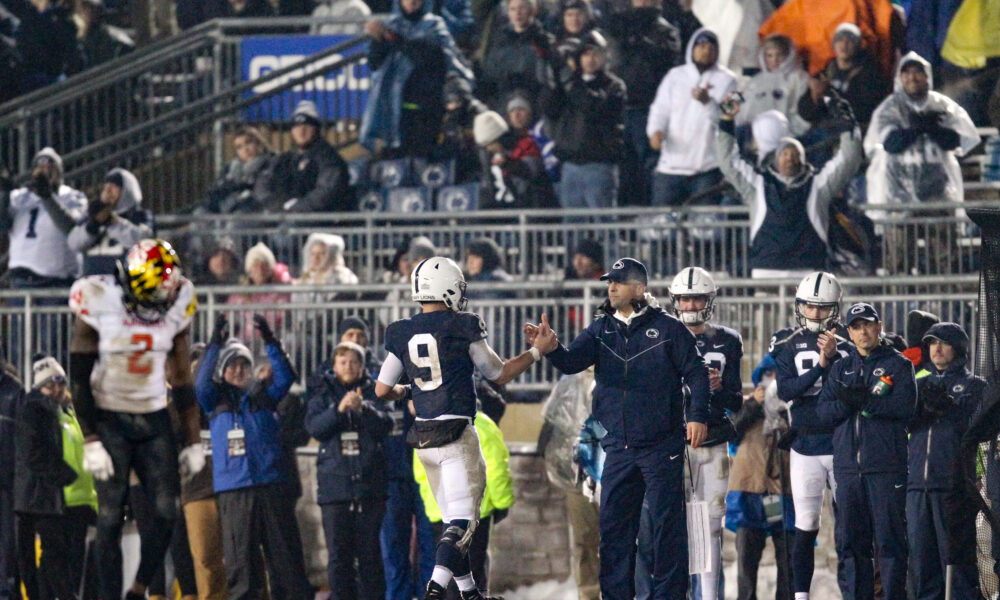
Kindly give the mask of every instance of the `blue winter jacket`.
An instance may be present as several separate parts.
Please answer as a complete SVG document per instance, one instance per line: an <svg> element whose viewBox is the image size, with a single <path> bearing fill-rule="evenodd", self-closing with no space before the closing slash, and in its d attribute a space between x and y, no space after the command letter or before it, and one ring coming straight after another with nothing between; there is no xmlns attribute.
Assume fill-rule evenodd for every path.
<svg viewBox="0 0 1000 600"><path fill-rule="evenodd" d="M799 422L804 427L835 426L833 437L835 472L860 473L890 473L907 472L907 426L916 413L916 389L912 363L884 341L864 358L852 346L849 355L832 364L820 395L814 416L817 422ZM852 411L837 398L837 391L856 383L864 383L866 396L861 411ZM875 391L881 382L885 391L880 395Z"/></svg>
<svg viewBox="0 0 1000 600"><path fill-rule="evenodd" d="M944 322L934 325L925 333L949 343L956 353L951 365L944 371L937 370L928 358L922 370L917 374L918 412L910 426L908 490L950 490L959 485L962 472L959 463L962 439L981 409L986 387L985 381L973 375L967 367L969 338L957 324ZM926 409L922 395L929 385L941 386L955 404L940 416ZM926 341L922 345L923 357L931 356Z"/></svg>
<svg viewBox="0 0 1000 600"><path fill-rule="evenodd" d="M547 356L554 366L565 374L574 374L594 364L596 384L593 394L593 414L608 431L601 446L644 447L668 441L675 450L683 447L685 422L683 385L689 386L691 399L688 417L693 422L708 423L710 393L708 369L696 346L695 336L678 320L657 307L647 306L628 326L613 316L613 311L606 302L601 314L567 348L561 345Z"/></svg>
<svg viewBox="0 0 1000 600"><path fill-rule="evenodd" d="M370 42L370 60L374 63L368 100L362 119L360 143L367 148L375 149L375 140L383 140L386 146L394 148L402 145L401 128L404 88L415 67L413 60L406 55L406 44L413 46L419 44L438 46L444 54L449 73L472 82L474 78L472 71L466 66L443 18L429 12L431 2L424 2L422 19L414 20L407 19L402 13L398 0L394 0L393 7L394 15L382 23L391 33L390 39Z"/></svg>
<svg viewBox="0 0 1000 600"><path fill-rule="evenodd" d="M222 492L284 481L288 475L281 467L282 447L279 422L276 412L278 402L285 397L295 379L295 371L279 344L267 344L266 352L273 369L273 376L269 382L258 380L247 391L213 379L220 350L219 344L210 344L203 358L196 381L196 392L200 405L210 419L215 492ZM245 455L229 456L229 432L237 428L244 430Z"/></svg>
<svg viewBox="0 0 1000 600"><path fill-rule="evenodd" d="M305 428L320 444L317 460L317 500L319 504L356 501L368 497L385 497L387 493L386 468L386 457L383 445L384 438L393 430L392 417L382 410L382 404L375 395L373 380L366 374L354 386L343 386L332 372L327 372L308 400ZM360 413L341 413L338 409L339 403L346 393L360 386L364 402Z"/></svg>

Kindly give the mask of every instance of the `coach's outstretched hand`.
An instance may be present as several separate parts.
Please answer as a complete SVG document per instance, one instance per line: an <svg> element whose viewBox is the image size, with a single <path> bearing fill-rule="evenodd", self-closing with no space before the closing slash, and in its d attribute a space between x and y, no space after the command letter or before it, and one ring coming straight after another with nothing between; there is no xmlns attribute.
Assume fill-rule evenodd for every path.
<svg viewBox="0 0 1000 600"><path fill-rule="evenodd" d="M528 337L533 340L532 345L539 350L542 355L548 354L558 347L558 340L556 335L549 325L547 317L544 313L541 315L540 324L535 329L537 330L534 336L529 335Z"/></svg>

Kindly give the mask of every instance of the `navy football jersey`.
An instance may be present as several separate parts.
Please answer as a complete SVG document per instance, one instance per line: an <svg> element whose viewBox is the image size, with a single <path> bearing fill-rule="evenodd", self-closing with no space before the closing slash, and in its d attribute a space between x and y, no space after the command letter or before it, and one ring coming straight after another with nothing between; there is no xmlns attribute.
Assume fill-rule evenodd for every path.
<svg viewBox="0 0 1000 600"><path fill-rule="evenodd" d="M487 337L486 325L480 317L472 313L445 310L419 314L393 323L386 329L386 350L395 355L402 363L406 374L412 382L412 393L417 419L434 419L443 415L455 415L474 419L476 412L476 395L473 377L475 368L470 352L470 345Z"/></svg>
<svg viewBox="0 0 1000 600"><path fill-rule="evenodd" d="M771 339L769 351L776 364L776 376L779 399L792 403L790 413L791 426L795 427L796 416L815 411L818 396L824 384L824 370L819 367L818 333L799 328L785 328L775 333ZM813 456L833 454L832 428L797 429L797 436L791 448L800 454ZM850 345L841 340L838 344L838 351L842 357L847 355ZM847 340L847 332L839 327L836 333Z"/></svg>
<svg viewBox="0 0 1000 600"><path fill-rule="evenodd" d="M711 394L709 425L719 424L726 416L726 410L737 411L741 408L743 399L740 363L743 353L743 343L740 334L731 328L709 323L703 333L695 335L697 350L709 367L719 370L722 381L722 389Z"/></svg>

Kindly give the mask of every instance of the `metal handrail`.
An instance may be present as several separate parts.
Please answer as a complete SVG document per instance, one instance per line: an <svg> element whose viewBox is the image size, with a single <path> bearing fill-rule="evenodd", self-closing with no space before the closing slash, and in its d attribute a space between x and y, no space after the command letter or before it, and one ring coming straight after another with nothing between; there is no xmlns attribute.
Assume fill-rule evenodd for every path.
<svg viewBox="0 0 1000 600"><path fill-rule="evenodd" d="M8 127L18 120L56 106L68 99L79 97L97 90L115 81L144 74L152 63L175 59L173 49L178 48L189 50L195 45L205 41L213 43L221 37L242 29L271 29L280 30L297 27L310 27L321 24L359 24L359 20L330 17L307 17L241 18L223 18L207 21L166 39L156 41L135 51L79 73L46 87L15 98L0 106L0 127Z"/></svg>
<svg viewBox="0 0 1000 600"><path fill-rule="evenodd" d="M64 161L68 162L85 160L87 156L105 147L116 147L122 141L127 140L145 131L155 130L165 124L175 123L187 116L201 113L194 121L186 121L178 128L189 128L194 124L211 121L227 113L260 103L262 99L258 97L245 98L233 104L207 112L206 108L216 105L224 99L232 98L263 84L286 77L291 73L302 70L307 64L317 62L363 43L366 38L358 36L307 57L301 61L270 72L266 75L252 81L243 82L215 95L203 98L150 120L128 130L103 138L99 141L63 155ZM66 173L66 177L71 178L79 172L92 169L96 165L113 163L120 157L137 149L157 144L160 140L152 139L126 148ZM299 85L304 81L315 78L316 73L304 72L301 78L292 79L282 85L274 87L269 93L279 93ZM331 71L359 61L363 56L353 55L327 66ZM161 136L171 132L158 132Z"/></svg>

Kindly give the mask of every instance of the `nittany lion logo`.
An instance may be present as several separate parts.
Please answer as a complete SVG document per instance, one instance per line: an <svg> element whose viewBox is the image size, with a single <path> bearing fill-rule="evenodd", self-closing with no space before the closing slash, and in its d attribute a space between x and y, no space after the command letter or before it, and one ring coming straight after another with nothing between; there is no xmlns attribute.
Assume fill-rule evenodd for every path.
<svg viewBox="0 0 1000 600"><path fill-rule="evenodd" d="M651 328L646 330L645 334L648 338L655 339L659 337L660 333L658 330Z"/></svg>
<svg viewBox="0 0 1000 600"><path fill-rule="evenodd" d="M859 314L865 311L867 307L862 305L861 305L853 307L850 311L850 314Z"/></svg>
<svg viewBox="0 0 1000 600"><path fill-rule="evenodd" d="M885 373L885 369L883 368L877 368L871 373L876 377L880 377L884 375Z"/></svg>
<svg viewBox="0 0 1000 600"><path fill-rule="evenodd" d="M952 392L956 393L960 393L964 391L964 385L960 384L956 384L952 389Z"/></svg>
<svg viewBox="0 0 1000 600"><path fill-rule="evenodd" d="M624 263L622 260L618 260L613 264L612 269L616 270L623 269L624 267Z"/></svg>

